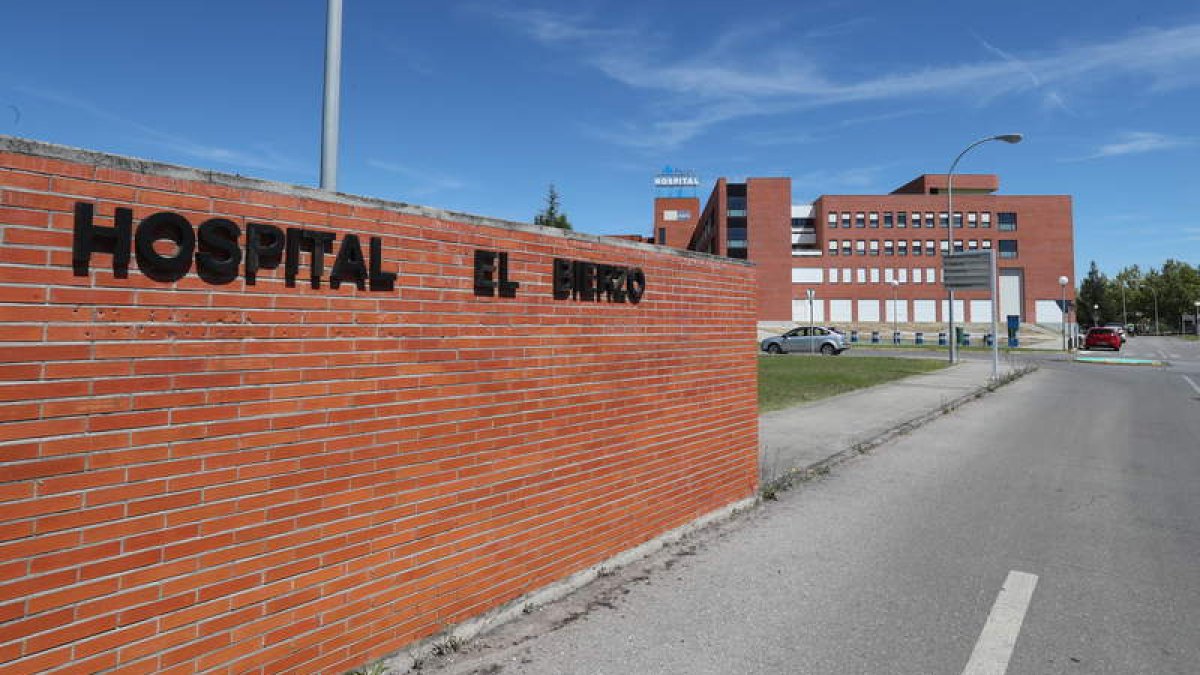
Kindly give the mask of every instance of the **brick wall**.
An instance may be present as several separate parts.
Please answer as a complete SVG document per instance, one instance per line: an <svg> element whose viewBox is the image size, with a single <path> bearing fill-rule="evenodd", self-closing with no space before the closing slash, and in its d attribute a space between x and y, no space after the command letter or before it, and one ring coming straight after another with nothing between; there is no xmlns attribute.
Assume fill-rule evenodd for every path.
<svg viewBox="0 0 1200 675"><path fill-rule="evenodd" d="M647 246L297 188L0 138L0 672L339 672L387 654L753 494L757 475L754 270L747 265ZM115 277L110 253L92 253L86 277L72 269L73 228L78 202L94 205L94 225L112 227L117 208L131 208L133 228L157 211L180 214L194 228L210 218L225 218L245 233L250 222L336 233L320 289L309 284L312 253L303 253L296 286L283 283L285 264L219 285L201 279L195 264L177 281L152 280L132 256L127 277ZM639 267L646 275L641 303L555 298L551 287L553 258ZM397 273L392 292L328 285L339 243L357 233L366 259L370 237L380 237L383 270ZM515 295L480 295L473 280L475 250L506 252ZM174 249L159 241L153 251L168 258Z"/></svg>

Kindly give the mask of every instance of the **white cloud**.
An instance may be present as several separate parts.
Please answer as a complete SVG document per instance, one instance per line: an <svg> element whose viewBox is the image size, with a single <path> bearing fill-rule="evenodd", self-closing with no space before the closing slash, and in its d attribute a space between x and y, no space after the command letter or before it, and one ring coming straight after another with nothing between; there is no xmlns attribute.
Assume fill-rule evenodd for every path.
<svg viewBox="0 0 1200 675"><path fill-rule="evenodd" d="M142 135L144 142L205 162L214 162L240 168L301 173L307 171L298 161L284 156L265 144L256 144L249 150L237 150L225 147L205 144L145 125L135 120L112 112L83 99L56 91L31 87L17 86L16 90L24 94L84 113L94 118L130 128Z"/></svg>
<svg viewBox="0 0 1200 675"><path fill-rule="evenodd" d="M983 100L1035 91L1043 106L1068 110L1064 89L1134 75L1152 92L1195 84L1200 70L1200 24L1136 31L1111 40L1075 45L1018 56L980 40L986 50L996 58L947 66L928 66L859 78L841 78L833 69L793 47L733 50L728 46L745 42L748 36L777 28L777 24L745 25L710 39L708 51L689 50L680 55L655 47L665 42L641 30L598 26L583 17L541 11L494 13L546 46L569 48L582 62L628 87L653 93L655 121L639 125L640 134L612 134L615 140L637 147L675 147L701 134L713 125L747 116L774 114L854 102L876 102L950 95Z"/></svg>
<svg viewBox="0 0 1200 675"><path fill-rule="evenodd" d="M1154 132L1138 131L1140 132L1128 132L1120 135L1117 141L1100 146L1097 151L1087 157L1088 159L1146 153L1177 148L1192 144L1192 139L1173 137Z"/></svg>
<svg viewBox="0 0 1200 675"><path fill-rule="evenodd" d="M367 166L389 173L409 178L409 184L401 189L413 198L423 198L440 192L461 190L466 187L466 183L452 176L442 175L391 161L375 159L366 160Z"/></svg>

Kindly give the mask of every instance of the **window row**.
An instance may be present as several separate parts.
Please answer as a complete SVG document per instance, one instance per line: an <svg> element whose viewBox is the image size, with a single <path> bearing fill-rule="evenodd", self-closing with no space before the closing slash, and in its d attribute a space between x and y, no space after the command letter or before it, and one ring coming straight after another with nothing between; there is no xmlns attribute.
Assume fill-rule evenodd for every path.
<svg viewBox="0 0 1200 675"><path fill-rule="evenodd" d="M875 256L934 256L940 254L944 255L949 249L948 240L883 240L868 240L830 239L827 243L827 255L836 256L866 255ZM982 250L990 250L993 245L991 240L954 240L955 252ZM998 240L997 245L999 258L1016 258L1018 253L1018 240Z"/></svg>
<svg viewBox="0 0 1200 675"><path fill-rule="evenodd" d="M942 228L948 228L948 212L915 212L831 212L827 214L827 227L833 229L840 227L844 229L859 228L908 228L935 228L935 223ZM954 212L954 228L963 228L965 219L967 228L992 228L992 212ZM1017 227L1017 214L1013 212L1000 212L996 214L997 228L1001 231L1015 231Z"/></svg>
<svg viewBox="0 0 1200 675"><path fill-rule="evenodd" d="M882 283L891 285L894 281L901 284L935 284L941 281L940 269L935 268L830 268L826 270L826 282L832 284L842 283L875 284Z"/></svg>

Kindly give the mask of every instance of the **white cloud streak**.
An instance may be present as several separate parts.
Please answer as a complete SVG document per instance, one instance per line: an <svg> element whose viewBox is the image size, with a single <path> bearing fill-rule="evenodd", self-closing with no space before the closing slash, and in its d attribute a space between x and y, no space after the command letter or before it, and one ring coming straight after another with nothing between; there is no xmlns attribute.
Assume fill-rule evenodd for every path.
<svg viewBox="0 0 1200 675"><path fill-rule="evenodd" d="M1194 142L1191 138L1173 137L1154 132L1137 131L1121 134L1115 142L1102 145L1093 153L1089 155L1084 159L1094 159L1152 152L1173 149L1190 145Z"/></svg>
<svg viewBox="0 0 1200 675"><path fill-rule="evenodd" d="M646 33L627 28L597 27L584 18L542 11L508 11L492 13L546 46L568 48L584 62L618 83L653 94L659 119L610 136L630 146L666 148L677 146L705 132L709 127L735 119L850 103L889 101L952 95L984 100L1034 92L1044 107L1068 110L1062 89L1136 75L1150 93L1196 84L1200 70L1200 24L1136 31L1108 41L1081 44L1018 56L980 40L985 50L995 58L949 66L928 66L857 79L839 79L831 70L794 48L730 50L726 47L756 33L754 27L739 26L735 32L715 37L709 51L678 56L650 46L663 42Z"/></svg>
<svg viewBox="0 0 1200 675"><path fill-rule="evenodd" d="M465 182L453 177L439 174L390 161L375 159L369 159L365 162L369 167L406 178L410 182L402 189L409 195L414 198L426 197L441 192L461 190L467 186Z"/></svg>

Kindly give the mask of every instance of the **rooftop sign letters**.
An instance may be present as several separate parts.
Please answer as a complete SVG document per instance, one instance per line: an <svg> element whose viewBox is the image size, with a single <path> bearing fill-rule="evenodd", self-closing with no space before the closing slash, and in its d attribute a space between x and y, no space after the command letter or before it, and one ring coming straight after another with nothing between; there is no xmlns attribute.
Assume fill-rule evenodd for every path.
<svg viewBox="0 0 1200 675"><path fill-rule="evenodd" d="M700 183L697 175L694 171L675 169L666 166L663 171L654 177L654 187L665 188L692 187L698 187Z"/></svg>
<svg viewBox="0 0 1200 675"><path fill-rule="evenodd" d="M228 218L213 217L195 227L181 214L161 211L143 218L135 228L132 209L116 207L112 227L95 225L93 204L76 202L71 262L76 276L88 276L94 252L112 255L112 271L117 278L127 278L131 255L144 275L156 281L173 282L183 278L195 265L198 275L209 284L227 284L242 274L248 285L254 285L261 270L275 270L282 264L285 286L294 287L302 269L302 257L306 257L310 287L320 289L324 280L335 291L344 283L354 284L359 290L394 291L397 273L383 270L382 238L369 237L367 256L357 234L344 234L339 240L336 232L303 228L282 228L270 224L247 222L244 230ZM646 277L640 268L554 258L552 267L546 270L553 298L639 304L645 289ZM475 296L513 298L522 284L510 278L508 252L475 250L472 274ZM168 253L158 242L170 242L174 248ZM326 264L330 255L334 259L327 273Z"/></svg>

